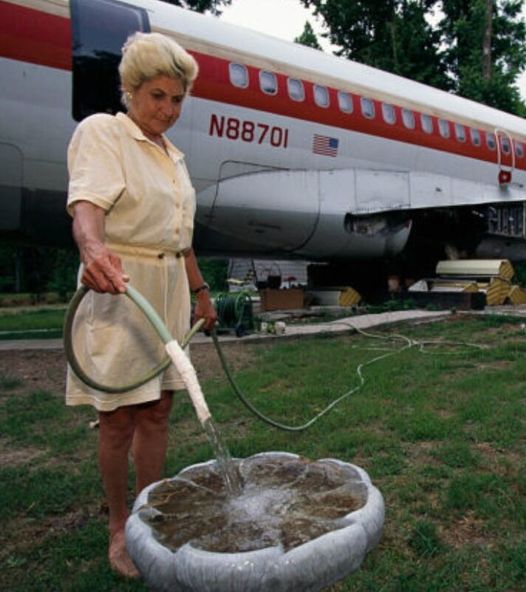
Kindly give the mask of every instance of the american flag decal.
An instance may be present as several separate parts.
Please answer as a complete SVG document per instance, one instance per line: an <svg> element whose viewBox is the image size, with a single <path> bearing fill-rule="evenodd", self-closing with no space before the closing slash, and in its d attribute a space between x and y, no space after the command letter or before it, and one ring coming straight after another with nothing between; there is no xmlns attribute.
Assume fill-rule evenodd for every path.
<svg viewBox="0 0 526 592"><path fill-rule="evenodd" d="M337 138L335 138L317 134L314 134L313 137L312 150L314 154L318 154L333 157L337 156L339 141Z"/></svg>

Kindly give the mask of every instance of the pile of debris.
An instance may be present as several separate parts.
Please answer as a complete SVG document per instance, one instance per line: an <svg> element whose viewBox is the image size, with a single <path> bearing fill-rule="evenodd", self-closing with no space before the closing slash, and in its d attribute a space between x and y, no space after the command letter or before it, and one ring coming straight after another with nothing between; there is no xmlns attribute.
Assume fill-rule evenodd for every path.
<svg viewBox="0 0 526 592"><path fill-rule="evenodd" d="M433 300L446 302L450 294L465 294L464 298L456 300L472 304L466 308L480 308L481 301L490 306L501 305L506 303L517 304L526 304L526 289L512 283L512 279L515 273L512 264L507 260L479 259L481 260L451 260L441 261L436 265L436 278L419 280L409 288L410 295L433 294L442 294L442 297L438 296Z"/></svg>

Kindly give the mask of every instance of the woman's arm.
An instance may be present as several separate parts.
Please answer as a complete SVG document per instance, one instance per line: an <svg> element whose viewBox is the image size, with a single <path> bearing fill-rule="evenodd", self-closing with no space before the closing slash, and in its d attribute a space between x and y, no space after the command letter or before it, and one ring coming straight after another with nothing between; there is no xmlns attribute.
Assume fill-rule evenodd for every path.
<svg viewBox="0 0 526 592"><path fill-rule="evenodd" d="M217 320L217 314L211 301L208 287L204 280L199 268L196 256L192 248L184 253L186 268L190 289L196 296L196 304L194 312L195 320L196 321L202 318L205 319L204 330L213 330Z"/></svg>
<svg viewBox="0 0 526 592"><path fill-rule="evenodd" d="M87 201L79 201L74 204L73 235L79 249L81 261L84 265L84 272L81 279L82 283L97 292L117 294L126 292L126 282L130 279L123 272L121 260L105 246L104 241L105 213L103 209Z"/></svg>

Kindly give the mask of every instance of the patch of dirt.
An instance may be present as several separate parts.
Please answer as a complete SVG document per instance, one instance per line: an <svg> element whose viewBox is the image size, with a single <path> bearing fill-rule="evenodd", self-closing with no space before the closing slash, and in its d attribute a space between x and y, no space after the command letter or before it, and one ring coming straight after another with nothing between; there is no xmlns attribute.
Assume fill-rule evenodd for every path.
<svg viewBox="0 0 526 592"><path fill-rule="evenodd" d="M10 388L0 389L0 397L9 396L21 391L34 390L47 390L57 393L63 393L65 389L67 364L64 352L60 350L12 350L0 352L0 378L20 379L21 384ZM223 376L223 371L216 351L213 344L192 344L191 349L192 362L195 367L200 380ZM253 363L256 358L253 348L250 344L239 342L234 342L221 345L230 367L234 372Z"/></svg>
<svg viewBox="0 0 526 592"><path fill-rule="evenodd" d="M13 449L9 447L5 440L0 439L0 466L7 466L27 463L33 460L42 454L42 450L27 447L23 449Z"/></svg>
<svg viewBox="0 0 526 592"><path fill-rule="evenodd" d="M410 443L406 445L406 457L409 463L416 463L428 466L436 466L440 465L439 461L433 456L432 452L436 449L437 445L435 441L420 441L416 443Z"/></svg>
<svg viewBox="0 0 526 592"><path fill-rule="evenodd" d="M12 388L5 388L0 390L0 396L4 397L21 391L34 390L47 390L60 393L65 390L66 363L63 351L47 350L12 350L10 351L2 351L0 357L0 377L21 380L20 384Z"/></svg>
<svg viewBox="0 0 526 592"><path fill-rule="evenodd" d="M485 520L475 518L472 512L468 512L467 514L451 523L450 527L441 531L442 538L446 544L456 548L460 548L466 545L488 545L488 539L484 532Z"/></svg>

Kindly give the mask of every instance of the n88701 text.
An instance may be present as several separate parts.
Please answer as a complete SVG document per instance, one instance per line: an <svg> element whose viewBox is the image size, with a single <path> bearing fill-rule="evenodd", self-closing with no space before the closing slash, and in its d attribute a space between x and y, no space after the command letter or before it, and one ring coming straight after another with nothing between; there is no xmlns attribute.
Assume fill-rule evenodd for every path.
<svg viewBox="0 0 526 592"><path fill-rule="evenodd" d="M266 143L275 148L288 148L288 141L289 129L278 126L272 126L263 123L212 114L210 118L209 135L232 140L240 140L244 142L261 144Z"/></svg>

